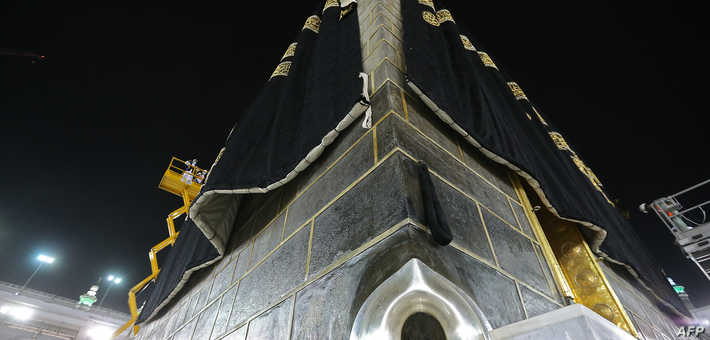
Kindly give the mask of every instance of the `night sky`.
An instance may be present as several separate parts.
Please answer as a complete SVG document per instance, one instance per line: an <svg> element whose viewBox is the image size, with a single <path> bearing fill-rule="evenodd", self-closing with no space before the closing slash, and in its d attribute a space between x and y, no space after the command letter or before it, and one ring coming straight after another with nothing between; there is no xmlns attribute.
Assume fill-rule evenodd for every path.
<svg viewBox="0 0 710 340"><path fill-rule="evenodd" d="M149 274L148 249L167 236L166 215L181 205L179 198L156 188L171 157L198 158L200 166L209 167L235 121L269 77L288 44L295 38L305 19L317 6L315 1L272 2L266 1L233 2L229 5L193 3L187 7L174 2L152 7L141 4L123 7L23 1L0 4L0 49L32 52L47 56L42 63L28 57L0 56L0 144L5 152L0 179L0 280L22 285L37 264L34 258L40 251L57 257L56 263L40 272L29 287L76 299L101 277L114 272L125 281L109 295L104 306L127 312L126 290ZM696 305L710 304L709 284L673 244L673 238L657 218L637 213L636 205L675 192L707 178L707 82L710 70L707 65L708 28L698 8L596 1L590 6L573 3L558 5L541 2L476 2L476 6L455 4L452 11L457 23L467 26L482 46L519 84L605 184L608 193L630 209L632 222L665 271L686 288Z"/></svg>

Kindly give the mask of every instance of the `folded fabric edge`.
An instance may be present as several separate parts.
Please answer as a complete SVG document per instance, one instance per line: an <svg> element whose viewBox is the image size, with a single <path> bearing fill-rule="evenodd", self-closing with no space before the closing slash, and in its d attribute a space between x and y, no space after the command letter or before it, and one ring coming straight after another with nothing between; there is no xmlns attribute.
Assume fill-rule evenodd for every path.
<svg viewBox="0 0 710 340"><path fill-rule="evenodd" d="M188 269L183 275L177 286L173 289L166 299L158 305L150 315L140 323L135 324L139 326L149 322L169 303L172 301L172 300L184 286L187 283L193 272L197 271L201 269L209 266L217 262L224 257L220 254L212 260L195 267Z"/></svg>
<svg viewBox="0 0 710 340"><path fill-rule="evenodd" d="M228 195L255 193L266 193L276 189L284 185L292 180L320 157L327 146L333 143L339 134L356 120L369 108L368 104L357 102L346 116L337 124L335 128L327 133L322 139L320 144L312 148L302 160L283 178L263 187L242 188L222 190L218 189L202 192L189 209L189 216L195 223L200 230L208 239L218 251L220 255L224 255L227 240L225 236L215 232L218 230L210 220L218 220L227 225L232 225L237 215L230 216L227 221L221 216L215 219L209 218L204 212L205 206L217 199L229 199Z"/></svg>

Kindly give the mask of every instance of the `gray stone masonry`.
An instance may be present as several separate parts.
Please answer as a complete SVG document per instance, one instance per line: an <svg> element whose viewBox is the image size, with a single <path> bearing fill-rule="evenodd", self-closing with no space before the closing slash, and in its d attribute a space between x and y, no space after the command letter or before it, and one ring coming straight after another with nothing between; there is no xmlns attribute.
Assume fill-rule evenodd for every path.
<svg viewBox="0 0 710 340"><path fill-rule="evenodd" d="M139 339L171 340L226 339L347 339L357 310L370 292L411 258L416 257L468 293L479 305L494 328L530 318L562 307L562 301L523 208L506 171L485 159L448 128L408 90L403 81L402 25L399 0L359 0L358 7L365 72L370 73L373 128L364 130L358 121L342 133L317 161L288 185L267 194L254 194L243 200L226 256L217 264L196 273L188 284L166 308L137 335ZM434 244L423 222L423 204L412 160L422 160L429 166L436 190L452 229L454 242L444 247Z"/></svg>

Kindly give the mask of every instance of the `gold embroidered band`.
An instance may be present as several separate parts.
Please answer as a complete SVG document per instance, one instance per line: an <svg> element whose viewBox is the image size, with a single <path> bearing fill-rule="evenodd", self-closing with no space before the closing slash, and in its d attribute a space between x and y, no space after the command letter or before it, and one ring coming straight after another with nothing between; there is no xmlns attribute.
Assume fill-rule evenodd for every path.
<svg viewBox="0 0 710 340"><path fill-rule="evenodd" d="M560 133L556 132L549 132L549 134L552 139L558 148L558 149L571 151L570 147L569 146L564 138Z"/></svg>
<svg viewBox="0 0 710 340"><path fill-rule="evenodd" d="M464 35L460 35L460 38L465 49L471 51L476 51L475 47L473 45L468 38Z"/></svg>
<svg viewBox="0 0 710 340"><path fill-rule="evenodd" d="M518 84L514 82L508 82L507 84L517 100L526 100L528 99Z"/></svg>
<svg viewBox="0 0 710 340"><path fill-rule="evenodd" d="M290 57L293 57L295 54L296 49L297 45L297 42L293 42L295 43L290 44L281 59L283 62L283 59Z"/></svg>
<svg viewBox="0 0 710 340"><path fill-rule="evenodd" d="M548 125L541 115L539 113L535 107L533 105L533 109L538 118L543 125L548 126Z"/></svg>
<svg viewBox="0 0 710 340"><path fill-rule="evenodd" d="M491 67L495 69L498 69L494 62L493 61L487 53L483 52L478 52L479 57L483 63L485 67Z"/></svg>
<svg viewBox="0 0 710 340"><path fill-rule="evenodd" d="M321 23L321 19L316 15L313 15L308 18L307 19L303 27L303 29L308 29L316 33L319 33L319 28Z"/></svg>
<svg viewBox="0 0 710 340"><path fill-rule="evenodd" d="M438 26L440 25L438 20L435 14L428 11L423 11L422 14L423 18L425 21L433 26L439 27Z"/></svg>
<svg viewBox="0 0 710 340"><path fill-rule="evenodd" d="M424 5L429 7L433 10L435 10L434 4L432 0L418 0L419 4Z"/></svg>
<svg viewBox="0 0 710 340"><path fill-rule="evenodd" d="M339 20L341 20L351 12L355 7L355 2L350 3L350 4L343 8L341 8L340 13Z"/></svg>
<svg viewBox="0 0 710 340"><path fill-rule="evenodd" d="M322 11L323 14L328 8L335 7L340 8L340 5L338 0L327 0Z"/></svg>
<svg viewBox="0 0 710 340"><path fill-rule="evenodd" d="M279 64L274 71L269 79L271 80L273 78L279 76L288 76L290 70L291 64L290 60Z"/></svg>
<svg viewBox="0 0 710 340"><path fill-rule="evenodd" d="M439 23L443 23L447 21L449 21L453 23L455 23L455 22L449 10L445 9L444 9L437 11L436 15L438 19Z"/></svg>
<svg viewBox="0 0 710 340"><path fill-rule="evenodd" d="M603 192L603 186L601 182L591 169L587 166L585 164L574 152L571 156L572 160L579 169L590 181L593 185L598 191Z"/></svg>

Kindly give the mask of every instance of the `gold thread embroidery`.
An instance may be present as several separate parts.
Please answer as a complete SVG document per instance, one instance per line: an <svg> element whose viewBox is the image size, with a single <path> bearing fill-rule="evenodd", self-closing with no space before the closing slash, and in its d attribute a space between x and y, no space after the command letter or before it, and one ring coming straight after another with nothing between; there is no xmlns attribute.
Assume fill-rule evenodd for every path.
<svg viewBox="0 0 710 340"><path fill-rule="evenodd" d="M296 49L297 45L297 42L293 42L295 43L290 44L283 56L282 55L281 61L284 61L282 60L289 57L293 57L295 54Z"/></svg>
<svg viewBox="0 0 710 340"><path fill-rule="evenodd" d="M548 126L548 125L541 115L539 113L535 107L533 105L533 109L538 118L543 125Z"/></svg>
<svg viewBox="0 0 710 340"><path fill-rule="evenodd" d="M433 10L435 10L435 8L434 4L432 0L418 0L419 4L424 5L429 7Z"/></svg>
<svg viewBox="0 0 710 340"><path fill-rule="evenodd" d="M528 99L518 84L514 82L508 82L507 84L517 100L526 100Z"/></svg>
<svg viewBox="0 0 710 340"><path fill-rule="evenodd" d="M532 120L532 116L530 114L526 112L526 115L529 120Z"/></svg>
<svg viewBox="0 0 710 340"><path fill-rule="evenodd" d="M549 132L549 134L551 138L559 149L561 150L565 150L572 151L564 138L560 133L556 132Z"/></svg>
<svg viewBox="0 0 710 340"><path fill-rule="evenodd" d="M322 11L322 13L326 13L325 12L328 8L335 7L340 7L339 1L337 0L327 0Z"/></svg>
<svg viewBox="0 0 710 340"><path fill-rule="evenodd" d="M472 51L476 51L475 47L473 45L468 38L464 35L460 35L460 38L465 49L468 50Z"/></svg>
<svg viewBox="0 0 710 340"><path fill-rule="evenodd" d="M320 23L321 25L321 19L316 15L315 15L308 17L303 27L303 29L308 29L316 33L319 33Z"/></svg>
<svg viewBox="0 0 710 340"><path fill-rule="evenodd" d="M485 67L491 67L495 69L498 69L494 62L493 61L487 53L483 52L478 52L479 57L483 63Z"/></svg>
<svg viewBox="0 0 710 340"><path fill-rule="evenodd" d="M571 156L574 163L578 168L589 180L595 188L597 190L598 190L610 205L615 206L613 202L609 199L603 189L603 185L593 171L573 152Z"/></svg>
<svg viewBox="0 0 710 340"><path fill-rule="evenodd" d="M352 3L344 8L341 8L339 19L340 20L341 20L351 12L355 7L355 2Z"/></svg>
<svg viewBox="0 0 710 340"><path fill-rule="evenodd" d="M291 64L290 60L279 64L273 72L270 78L268 79L270 80L275 77L280 76L288 76L290 70Z"/></svg>
<svg viewBox="0 0 710 340"><path fill-rule="evenodd" d="M436 12L437 20L438 18L439 23L443 23L447 21L451 21L452 23L456 23L455 22L449 10L445 9L443 9Z"/></svg>
<svg viewBox="0 0 710 340"><path fill-rule="evenodd" d="M423 18L425 21L433 26L439 27L438 26L440 25L438 20L435 14L428 11L423 11L422 14Z"/></svg>

